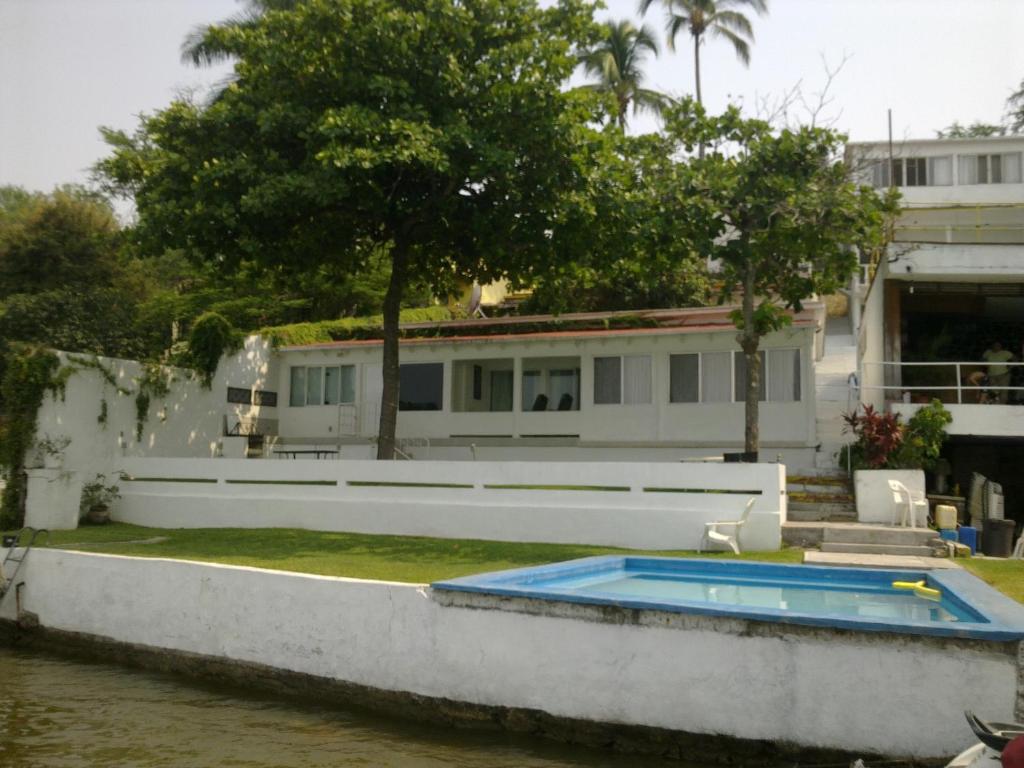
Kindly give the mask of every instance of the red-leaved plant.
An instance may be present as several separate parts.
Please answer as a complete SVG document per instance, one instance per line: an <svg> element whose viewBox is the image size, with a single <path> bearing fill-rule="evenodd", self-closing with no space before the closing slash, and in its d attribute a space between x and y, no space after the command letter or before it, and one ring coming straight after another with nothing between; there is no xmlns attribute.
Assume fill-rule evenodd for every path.
<svg viewBox="0 0 1024 768"><path fill-rule="evenodd" d="M903 444L903 430L898 414L878 412L869 404L864 406L863 413L856 412L844 414L843 418L846 423L845 432L852 432L857 441L851 448L855 455L853 458L862 460L864 464L872 468L881 468L886 466L889 456Z"/></svg>

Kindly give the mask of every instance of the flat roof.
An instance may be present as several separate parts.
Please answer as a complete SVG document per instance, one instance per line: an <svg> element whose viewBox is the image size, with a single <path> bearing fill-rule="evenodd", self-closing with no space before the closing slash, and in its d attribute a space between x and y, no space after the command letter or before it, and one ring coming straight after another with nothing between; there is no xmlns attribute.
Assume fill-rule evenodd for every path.
<svg viewBox="0 0 1024 768"><path fill-rule="evenodd" d="M728 305L715 307L556 314L463 319L435 322L404 323L400 325L401 332L415 334L400 340L401 345L497 342L520 340L546 340L632 336L654 336L706 332L735 332L735 327L729 315L738 306ZM380 345L384 342L379 338L360 338L280 347L280 351L355 348ZM814 327L824 324L825 307L820 301L804 302L803 311L793 314L792 327Z"/></svg>

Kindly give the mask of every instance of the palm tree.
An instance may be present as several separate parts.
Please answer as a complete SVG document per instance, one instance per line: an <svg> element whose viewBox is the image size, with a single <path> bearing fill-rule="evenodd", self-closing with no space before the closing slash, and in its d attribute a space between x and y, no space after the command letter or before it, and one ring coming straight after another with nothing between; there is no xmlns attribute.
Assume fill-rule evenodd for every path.
<svg viewBox="0 0 1024 768"><path fill-rule="evenodd" d="M638 29L628 20L609 21L604 24L605 38L592 49L581 56L581 63L588 75L597 77L599 81L582 86L596 91L612 93L617 101L617 111L611 121L624 130L627 122L627 113L631 103L634 112L646 110L659 115L671 99L660 92L642 87L644 76L641 66L648 53L659 54L658 46L649 28L645 25Z"/></svg>
<svg viewBox="0 0 1024 768"><path fill-rule="evenodd" d="M207 40L206 35L209 27L205 25L198 25L189 32L181 48L183 62L199 66L208 66L231 59L231 53L217 44ZM214 25L220 27L248 27L254 25L262 15L270 11L294 9L303 0L245 0L245 10Z"/></svg>
<svg viewBox="0 0 1024 768"><path fill-rule="evenodd" d="M659 0L665 7L668 18L666 27L669 47L675 51L675 38L685 28L693 39L696 89L695 93L697 102L702 103L700 68L700 47L706 34L724 38L732 43L737 56L746 66L750 63L750 44L755 39L749 18L734 8L750 7L759 14L767 13L767 0ZM639 10L643 16L655 0L640 0Z"/></svg>

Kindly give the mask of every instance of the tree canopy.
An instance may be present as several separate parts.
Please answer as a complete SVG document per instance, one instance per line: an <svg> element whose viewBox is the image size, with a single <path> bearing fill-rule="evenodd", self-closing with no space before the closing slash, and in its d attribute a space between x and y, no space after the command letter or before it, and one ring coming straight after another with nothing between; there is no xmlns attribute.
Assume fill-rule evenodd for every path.
<svg viewBox="0 0 1024 768"><path fill-rule="evenodd" d="M744 119L735 107L716 117L706 116L700 105L687 101L667 116L666 133L681 150L691 151L698 146L710 147L706 155L690 161L685 183L704 208L697 219L712 223L710 229L697 231L697 249L717 265L721 302L740 295L742 304L732 317L739 331L737 338L746 358L746 408L745 451L755 453L759 446L758 414L761 368L759 348L762 337L792 321L785 309L800 310L803 301L813 295L832 293L848 281L857 266L857 250L874 251L885 243L887 217L895 213L897 200L893 192L882 198L871 188L856 185L840 155L845 137L833 130L807 126L777 130L764 121Z"/></svg>
<svg viewBox="0 0 1024 768"><path fill-rule="evenodd" d="M457 278L487 280L510 274L526 279L586 245L590 174L604 148L603 135L591 127L600 110L593 96L561 87L578 63L578 48L596 38L591 5L580 0L565 0L544 10L531 0L417 0L400 4L379 0L309 0L284 10L271 9L243 24L225 24L208 29L202 44L235 59L235 80L207 106L180 100L142 122L135 133L107 132L114 153L99 166L113 187L134 196L139 216L135 232L140 244L180 247L188 256L230 270L247 261L289 274L327 266L350 274L365 271L372 258L384 253L391 268L384 300L384 385L378 456L391 458L398 399L397 315L408 284L420 282L444 296Z"/></svg>
<svg viewBox="0 0 1024 768"><path fill-rule="evenodd" d="M615 111L612 115L612 122L622 129L626 127L630 107L636 112L644 110L657 114L672 100L665 94L643 87L644 77L642 66L648 54L658 56L659 50L655 38L646 25L637 28L628 20L606 22L602 27L603 35L597 44L581 56L581 63L587 75L596 78L596 82L585 84L585 88L612 95L615 100Z"/></svg>

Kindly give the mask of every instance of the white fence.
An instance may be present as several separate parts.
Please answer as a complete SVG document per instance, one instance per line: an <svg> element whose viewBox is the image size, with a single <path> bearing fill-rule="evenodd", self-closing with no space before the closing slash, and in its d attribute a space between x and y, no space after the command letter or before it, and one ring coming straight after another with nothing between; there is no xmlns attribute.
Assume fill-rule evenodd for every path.
<svg viewBox="0 0 1024 768"><path fill-rule="evenodd" d="M740 532L740 546L747 550L774 550L781 546L781 525L786 518L785 467L777 464L537 462L485 462L253 461L226 459L126 458L119 467L128 477L120 483L122 496L114 510L114 519L154 527L285 527L365 533L532 542L574 543L652 549L689 549L698 547L706 521L738 519L749 497L757 498L748 522Z"/></svg>

